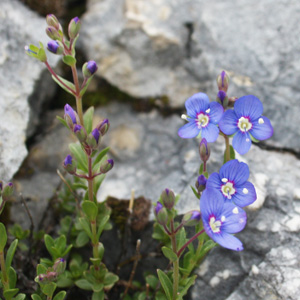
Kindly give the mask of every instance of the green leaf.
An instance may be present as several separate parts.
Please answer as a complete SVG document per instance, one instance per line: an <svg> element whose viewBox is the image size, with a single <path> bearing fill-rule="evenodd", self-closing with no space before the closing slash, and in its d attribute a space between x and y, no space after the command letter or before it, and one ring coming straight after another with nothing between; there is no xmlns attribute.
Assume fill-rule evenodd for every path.
<svg viewBox="0 0 300 300"><path fill-rule="evenodd" d="M96 195L102 183L106 176L106 174L101 174L94 178L93 191L95 195Z"/></svg>
<svg viewBox="0 0 300 300"><path fill-rule="evenodd" d="M85 218L79 218L79 221L81 225L83 230L86 232L90 239L92 239L92 233L90 228L90 224L88 222Z"/></svg>
<svg viewBox="0 0 300 300"><path fill-rule="evenodd" d="M76 60L73 56L69 55L65 55L64 57L63 55L63 62L69 66L71 67L76 65Z"/></svg>
<svg viewBox="0 0 300 300"><path fill-rule="evenodd" d="M203 257L205 254L217 245L218 244L212 241L213 240L210 240L206 241L201 250L197 259L199 260L199 258Z"/></svg>
<svg viewBox="0 0 300 300"><path fill-rule="evenodd" d="M17 281L17 275L15 270L11 267L8 270L8 274L9 284L10 288L15 288Z"/></svg>
<svg viewBox="0 0 300 300"><path fill-rule="evenodd" d="M56 284L53 282L49 283L48 283L42 286L41 289L44 294L49 297L52 298L54 292L56 288Z"/></svg>
<svg viewBox="0 0 300 300"><path fill-rule="evenodd" d="M58 80L53 74L52 76L53 80L62 88L69 93L73 95L75 94L75 87L73 83L65 79L58 75L56 76L60 79Z"/></svg>
<svg viewBox="0 0 300 300"><path fill-rule="evenodd" d="M13 299L16 300L25 300L26 299L26 295L22 293L20 294L19 294Z"/></svg>
<svg viewBox="0 0 300 300"><path fill-rule="evenodd" d="M54 254L53 251L53 247L55 246L53 238L50 235L46 234L45 233L44 238L45 245L49 253L53 256L52 254Z"/></svg>
<svg viewBox="0 0 300 300"><path fill-rule="evenodd" d="M93 163L93 167L103 159L104 157L108 152L110 148L108 147L107 147L102 150L101 151L97 156Z"/></svg>
<svg viewBox="0 0 300 300"><path fill-rule="evenodd" d="M104 290L103 290L99 292L94 292L92 295L92 300L104 300L104 295L105 297Z"/></svg>
<svg viewBox="0 0 300 300"><path fill-rule="evenodd" d="M157 272L159 279L164 290L168 300L172 300L172 283L168 276L162 271L158 269Z"/></svg>
<svg viewBox="0 0 300 300"><path fill-rule="evenodd" d="M200 195L199 195L197 190L191 185L190 186L193 192L197 199L200 199Z"/></svg>
<svg viewBox="0 0 300 300"><path fill-rule="evenodd" d="M172 249L171 249L167 247L164 246L160 249L162 249L162 251L166 258L170 259L169 260L173 262L177 260L178 258L176 254L176 253L173 252Z"/></svg>
<svg viewBox="0 0 300 300"><path fill-rule="evenodd" d="M41 264L38 264L37 267L37 275L44 274L47 272L47 268Z"/></svg>
<svg viewBox="0 0 300 300"><path fill-rule="evenodd" d="M89 241L89 237L85 231L81 231L77 236L75 244L75 247L80 248L86 245Z"/></svg>
<svg viewBox="0 0 300 300"><path fill-rule="evenodd" d="M74 283L72 279L66 276L65 277L65 273L68 271L66 271L58 277L57 282L56 280L57 287L62 288L64 288L71 287Z"/></svg>
<svg viewBox="0 0 300 300"><path fill-rule="evenodd" d="M3 251L7 242L7 236L6 229L3 223L0 223L0 252L4 252Z"/></svg>
<svg viewBox="0 0 300 300"><path fill-rule="evenodd" d="M54 300L63 300L65 298L66 294L66 292L64 291L60 291L58 294L57 293L53 299Z"/></svg>
<svg viewBox="0 0 300 300"><path fill-rule="evenodd" d="M92 75L87 81L84 87L81 89L80 94L81 98L83 96L85 92L91 81L93 77Z"/></svg>
<svg viewBox="0 0 300 300"><path fill-rule="evenodd" d="M83 211L86 215L90 222L91 221L95 221L98 213L98 209L97 205L93 202L88 200L84 200L82 204L82 209Z"/></svg>
<svg viewBox="0 0 300 300"><path fill-rule="evenodd" d="M230 160L236 159L235 158L235 151L233 147L231 146L233 145L229 145L230 149L230 153L229 157L230 155ZM225 164L227 162L226 159L226 150L225 148L223 163Z"/></svg>
<svg viewBox="0 0 300 300"><path fill-rule="evenodd" d="M94 107L92 106L87 109L87 110L84 114L83 118L84 122L84 126L88 135L90 133L92 132L93 119L94 111Z"/></svg>
<svg viewBox="0 0 300 300"><path fill-rule="evenodd" d="M197 275L195 275L191 277L185 282L184 287L180 292L177 299L179 300L183 299L182 297L186 294L189 288L193 285L194 285L195 281L195 280L197 277Z"/></svg>
<svg viewBox="0 0 300 300"><path fill-rule="evenodd" d="M118 281L119 277L113 273L111 272L107 272L105 275L104 281L104 285L106 288L110 288Z"/></svg>
<svg viewBox="0 0 300 300"><path fill-rule="evenodd" d="M85 279L80 279L76 281L75 284L75 285L81 289L86 290L92 290L92 284L88 281Z"/></svg>
<svg viewBox="0 0 300 300"><path fill-rule="evenodd" d="M95 282L92 286L93 293L94 292L99 292L103 290L104 285L103 283Z"/></svg>
<svg viewBox="0 0 300 300"><path fill-rule="evenodd" d="M3 294L3 295L6 300L10 300L17 294L19 290L18 288L13 288L15 289L9 289L4 291Z"/></svg>
<svg viewBox="0 0 300 300"><path fill-rule="evenodd" d="M14 255L15 252L18 244L18 240L16 238L11 244L7 252L5 265L7 270L10 268Z"/></svg>
<svg viewBox="0 0 300 300"><path fill-rule="evenodd" d="M146 278L146 281L153 290L157 290L156 289L158 282L158 278L155 276L151 274L152 275L148 275Z"/></svg>
<svg viewBox="0 0 300 300"><path fill-rule="evenodd" d="M32 300L42 300L42 299L39 295L35 294L34 294L32 295L31 296Z"/></svg>
<svg viewBox="0 0 300 300"><path fill-rule="evenodd" d="M101 234L104 229L106 224L108 221L110 217L111 216L107 215L102 218L101 219L98 225L97 236L98 241L99 239Z"/></svg>
<svg viewBox="0 0 300 300"><path fill-rule="evenodd" d="M186 240L186 234L185 229L183 226L179 231L176 236L177 244L177 249L179 249L185 244Z"/></svg>
<svg viewBox="0 0 300 300"><path fill-rule="evenodd" d="M79 143L71 143L70 145L69 143L69 148L77 163L79 168L85 172L87 173L88 171L88 164L87 157L84 151Z"/></svg>
<svg viewBox="0 0 300 300"><path fill-rule="evenodd" d="M67 123L64 118L59 117L61 116L56 116L57 119L68 129L70 129Z"/></svg>

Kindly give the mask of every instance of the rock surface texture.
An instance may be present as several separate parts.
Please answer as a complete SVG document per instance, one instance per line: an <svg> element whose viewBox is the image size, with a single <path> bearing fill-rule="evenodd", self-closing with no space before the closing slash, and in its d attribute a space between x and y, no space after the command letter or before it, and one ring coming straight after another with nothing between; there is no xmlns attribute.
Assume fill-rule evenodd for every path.
<svg viewBox="0 0 300 300"><path fill-rule="evenodd" d="M298 22L300 15L300 3L294 0L288 3L284 0L268 1L259 1L237 0L226 2L219 0L212 1L160 0L151 1L135 0L106 0L100 1L88 0L88 9L83 19L82 38L84 48L90 59L95 59L99 64L98 74L122 90L136 97L155 97L168 96L171 106L180 108L188 97L199 91L207 92L212 100L216 97L213 81L223 68L230 73L232 85L229 91L230 96L241 96L247 94L253 94L260 98L265 105L265 115L271 118L276 129L271 143L276 146L300 150L300 133L296 121L300 112L299 100L300 96L298 84L300 67L299 60L300 46L298 39L300 33Z"/></svg>
<svg viewBox="0 0 300 300"><path fill-rule="evenodd" d="M2 0L0 14L0 65L1 69L0 76L0 144L0 178L4 180L10 180L19 168L27 154L27 150L25 144L27 135L32 135L39 120L39 115L42 109L42 105L53 95L54 89L54 85L50 82L52 78L48 75L44 76L46 74L44 65L40 62L27 56L24 50L25 45L32 43L37 45L39 41L46 42L44 30L46 24L43 18L39 17L19 2L15 0ZM50 62L57 64L57 57ZM24 23L26 19L28 22Z"/></svg>

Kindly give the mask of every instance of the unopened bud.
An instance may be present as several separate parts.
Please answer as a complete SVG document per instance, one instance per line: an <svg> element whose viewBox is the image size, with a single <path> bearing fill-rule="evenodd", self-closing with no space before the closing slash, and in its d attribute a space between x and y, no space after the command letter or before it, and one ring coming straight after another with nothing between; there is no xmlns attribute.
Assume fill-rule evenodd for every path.
<svg viewBox="0 0 300 300"><path fill-rule="evenodd" d="M168 189L166 189L162 192L161 197L161 198L165 207L168 209L172 209L175 203L175 195L173 191Z"/></svg>
<svg viewBox="0 0 300 300"><path fill-rule="evenodd" d="M68 173L73 174L76 172L76 167L74 163L73 164L73 159L71 155L67 155L67 156L64 161L63 166L66 170Z"/></svg>
<svg viewBox="0 0 300 300"><path fill-rule="evenodd" d="M75 39L77 36L80 30L81 26L81 22L79 18L77 17L76 17L72 19L69 24L68 28L68 32L70 39Z"/></svg>
<svg viewBox="0 0 300 300"><path fill-rule="evenodd" d="M47 49L51 52L55 54L61 55L63 52L63 48L60 44L59 42L55 41L49 41L47 44Z"/></svg>
<svg viewBox="0 0 300 300"><path fill-rule="evenodd" d="M46 28L46 33L50 39L55 40L60 40L62 39L62 35L59 32L55 27L50 26Z"/></svg>
<svg viewBox="0 0 300 300"><path fill-rule="evenodd" d="M12 195L13 191L13 184L14 183L10 182L4 186L2 192L2 196L4 201L6 201L8 197Z"/></svg>
<svg viewBox="0 0 300 300"><path fill-rule="evenodd" d="M203 175L198 176L197 180L195 184L196 187L199 193L203 191L206 187L206 183L207 181L206 177L202 174Z"/></svg>
<svg viewBox="0 0 300 300"><path fill-rule="evenodd" d="M97 128L95 128L89 135L87 138L86 142L88 146L92 149L96 149L98 147L100 138L100 134Z"/></svg>
<svg viewBox="0 0 300 300"><path fill-rule="evenodd" d="M87 134L85 128L82 126L78 124L76 124L73 129L73 131L78 139L81 143L85 142L87 138Z"/></svg>
<svg viewBox="0 0 300 300"><path fill-rule="evenodd" d="M168 221L168 215L167 211L160 202L157 202L157 204L154 211L155 213L156 218L157 222L161 225L167 225Z"/></svg>
<svg viewBox="0 0 300 300"><path fill-rule="evenodd" d="M229 77L227 73L223 70L219 76L217 77L217 81L218 89L223 91L226 92L227 92L229 84Z"/></svg>
<svg viewBox="0 0 300 300"><path fill-rule="evenodd" d="M64 113L65 111L64 118L67 123L69 127L69 128L73 130L74 124L77 124L77 120L78 118L77 114L69 104L66 104L64 108Z"/></svg>
<svg viewBox="0 0 300 300"><path fill-rule="evenodd" d="M205 163L206 162L207 162L210 156L210 148L208 144L206 139L204 138L203 138L200 143L199 148L199 152L201 160Z"/></svg>
<svg viewBox="0 0 300 300"><path fill-rule="evenodd" d="M193 226L198 225L201 219L201 215L200 211L194 210L185 214L182 220L182 222L184 225L185 226Z"/></svg>
<svg viewBox="0 0 300 300"><path fill-rule="evenodd" d="M85 78L89 78L93 75L94 75L98 68L98 67L95 61L91 61L87 62L83 65L82 70L83 74Z"/></svg>
<svg viewBox="0 0 300 300"><path fill-rule="evenodd" d="M62 258L58 258L54 263L53 267L53 271L57 273L57 275L58 275L62 274L65 270L66 266L66 260Z"/></svg>
<svg viewBox="0 0 300 300"><path fill-rule="evenodd" d="M51 14L48 14L46 17L46 21L48 25L48 26L52 26L53 27L57 30L60 30L60 26L61 27L59 22L55 15Z"/></svg>
<svg viewBox="0 0 300 300"><path fill-rule="evenodd" d="M101 164L100 168L100 172L103 174L107 173L108 172L112 169L114 165L114 161L112 159L108 159L107 161Z"/></svg>
<svg viewBox="0 0 300 300"><path fill-rule="evenodd" d="M228 97L226 93L224 91L220 90L217 95L217 100L216 98L217 102L219 102L225 109L228 105Z"/></svg>
<svg viewBox="0 0 300 300"><path fill-rule="evenodd" d="M109 120L107 119L104 120L98 124L96 128L98 129L102 137L103 136L107 133L107 132L110 126Z"/></svg>

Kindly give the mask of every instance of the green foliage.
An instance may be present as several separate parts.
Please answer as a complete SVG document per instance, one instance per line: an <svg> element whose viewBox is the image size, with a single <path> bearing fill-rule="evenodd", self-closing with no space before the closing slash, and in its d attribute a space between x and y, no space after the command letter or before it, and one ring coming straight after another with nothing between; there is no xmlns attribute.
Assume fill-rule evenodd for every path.
<svg viewBox="0 0 300 300"><path fill-rule="evenodd" d="M84 126L88 135L89 134L92 132L93 126L93 122L94 108L92 105L84 114L83 118L84 122Z"/></svg>
<svg viewBox="0 0 300 300"><path fill-rule="evenodd" d="M50 235L46 234L45 233L44 239L46 248L52 257L53 261L57 260L56 259L61 257L61 258L68 254L72 247L72 245L67 246L66 243L66 239L65 235L61 235L57 238L54 240Z"/></svg>
<svg viewBox="0 0 300 300"><path fill-rule="evenodd" d="M173 292L172 287L172 283L170 279L163 271L159 270L157 270L158 277L161 284L166 295L168 300L172 300L172 294Z"/></svg>
<svg viewBox="0 0 300 300"><path fill-rule="evenodd" d="M5 225L2 223L0 223L0 252L4 252L3 251L7 242L7 235Z"/></svg>

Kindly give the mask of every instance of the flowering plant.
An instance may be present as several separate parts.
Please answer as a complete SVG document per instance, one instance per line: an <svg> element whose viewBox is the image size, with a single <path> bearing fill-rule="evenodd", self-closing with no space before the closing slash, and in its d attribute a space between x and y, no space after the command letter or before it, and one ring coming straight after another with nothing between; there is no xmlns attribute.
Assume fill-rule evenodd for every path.
<svg viewBox="0 0 300 300"><path fill-rule="evenodd" d="M55 72L48 63L47 55L43 44L25 46L26 53L44 63L56 83L75 98L76 109L67 103L64 107L64 118L58 117L60 121L76 138L78 142L69 144L70 152L62 163L62 167L71 177L58 173L66 187L61 196L64 213L60 221L58 237L54 238L48 234L42 234L48 257L42 257L36 267L35 281L38 286L30 296L34 300L62 300L69 296L64 289L87 290L92 300L101 300L108 299L110 291L117 284L123 288L117 299L134 300L156 299L161 300L180 300L186 295L189 289L195 282L196 276L192 272L201 262L206 254L218 244L226 248L237 251L243 250L242 242L233 235L244 229L247 219L244 207L256 201L256 193L253 184L249 180L249 167L235 158L235 150L242 155L249 151L252 142L268 139L274 133L269 119L262 115L262 103L255 96L245 96L238 99L227 97L229 78L224 70L217 79L218 86L217 101L211 102L206 94L198 93L189 98L185 104L187 114L182 117L189 122L179 129L178 134L181 138L200 138L199 149L201 163L198 177L193 191L199 202L199 209L187 212L180 220L175 209L179 196L167 188L163 191L154 209L155 219L153 237L162 244L161 251L173 267L166 270L157 269L157 275L147 274L144 279L145 287L134 285L133 279L137 262L140 257L139 251L140 241L137 242L137 253L128 283L121 281L117 275L109 271L103 260L105 248L100 241L103 231L111 229L110 218L111 210L104 202L97 202L97 194L106 175L114 166L114 161L108 158L109 148L100 149L102 139L108 132L110 124L108 119L101 120L97 125L93 124L94 108L90 107L84 113L82 103L82 99L98 67L95 61L89 61L83 64L82 69L83 78L81 83L77 71L75 46L79 36L81 21L76 17L70 21L66 38L59 20L51 14L46 17L47 24L46 33L50 39L46 47L50 53L61 56L63 62L72 69L73 82L66 80ZM19 243L19 239L25 239L30 234L16 224L10 231L16 238L6 250L8 240L6 227L0 222L0 289L5 300L23 300L27 297L17 289L17 273L12 264L18 244L21 250L26 250L26 244ZM209 143L214 143L221 134L225 140L224 164L219 171L209 174L208 167L210 148ZM0 180L0 215L13 190L12 182L5 185ZM84 261L86 256L73 252L73 248L80 249L90 243L89 261ZM192 237L188 237L186 227L194 227L195 233ZM78 190L83 190L83 196L79 196ZM232 147L228 140L233 136Z"/></svg>

